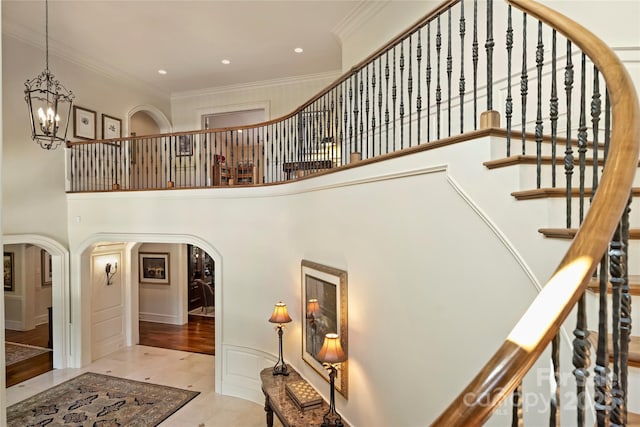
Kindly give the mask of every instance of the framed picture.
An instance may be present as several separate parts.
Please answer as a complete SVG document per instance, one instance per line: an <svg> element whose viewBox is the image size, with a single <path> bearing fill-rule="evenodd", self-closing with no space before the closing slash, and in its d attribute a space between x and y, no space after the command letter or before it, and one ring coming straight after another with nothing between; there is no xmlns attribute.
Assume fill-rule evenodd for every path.
<svg viewBox="0 0 640 427"><path fill-rule="evenodd" d="M122 136L121 129L121 119L116 118L102 113L102 139L108 139L119 138Z"/></svg>
<svg viewBox="0 0 640 427"><path fill-rule="evenodd" d="M306 260L302 260L301 266L302 300L302 317L305 321L302 330L302 354L303 360L315 369L325 380L329 382L328 372L317 358L316 355L321 348L327 333L337 333L340 337L340 341L344 352L348 357L348 337L347 282L347 272L345 271ZM348 362L341 363L336 376L335 385L336 390L346 398L348 397Z"/></svg>
<svg viewBox="0 0 640 427"><path fill-rule="evenodd" d="M74 137L85 139L96 139L96 112L79 106L73 106L74 130Z"/></svg>
<svg viewBox="0 0 640 427"><path fill-rule="evenodd" d="M4 291L14 291L14 253L10 252L4 252L3 264L4 270Z"/></svg>
<svg viewBox="0 0 640 427"><path fill-rule="evenodd" d="M177 141L177 147L176 156L193 156L193 135L179 135Z"/></svg>
<svg viewBox="0 0 640 427"><path fill-rule="evenodd" d="M43 287L52 286L52 262L51 255L45 250L41 248L41 286Z"/></svg>
<svg viewBox="0 0 640 427"><path fill-rule="evenodd" d="M149 284L169 284L169 253L139 253L139 282Z"/></svg>

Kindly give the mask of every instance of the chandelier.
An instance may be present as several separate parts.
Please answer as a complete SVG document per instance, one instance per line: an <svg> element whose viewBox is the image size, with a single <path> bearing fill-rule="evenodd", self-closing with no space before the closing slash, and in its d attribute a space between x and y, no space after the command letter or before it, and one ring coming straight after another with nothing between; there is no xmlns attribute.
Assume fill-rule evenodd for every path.
<svg viewBox="0 0 640 427"><path fill-rule="evenodd" d="M25 86L25 99L28 105L32 134L32 139L44 149L54 149L61 143L66 142L66 135L71 112L74 95L63 86L54 76L49 69L48 40L48 0L45 0L45 42L45 70L34 78L26 81Z"/></svg>

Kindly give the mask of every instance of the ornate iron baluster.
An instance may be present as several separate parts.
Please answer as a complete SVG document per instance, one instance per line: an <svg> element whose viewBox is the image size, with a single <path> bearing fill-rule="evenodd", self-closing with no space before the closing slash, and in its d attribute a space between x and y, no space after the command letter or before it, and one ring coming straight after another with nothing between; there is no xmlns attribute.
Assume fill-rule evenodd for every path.
<svg viewBox="0 0 640 427"><path fill-rule="evenodd" d="M541 188L542 158L542 142L543 132L542 109L542 70L544 59L544 46L542 40L542 22L538 21L538 42L536 52L537 82L537 102L536 125L535 129L537 168L537 188Z"/></svg>
<svg viewBox="0 0 640 427"><path fill-rule="evenodd" d="M603 427L608 425L608 421L610 401L610 390L609 371L608 330L607 326L608 318L607 298L608 278L607 270L608 258L606 253L602 259L600 265L599 288L598 339L596 357L596 365L594 368L594 395L597 424L598 427Z"/></svg>
<svg viewBox="0 0 640 427"><path fill-rule="evenodd" d="M397 87L397 83L396 72L397 68L396 63L396 51L394 46L393 53L393 75L392 80L393 78L392 87L392 120L393 136L392 134L393 151L397 150L396 149L396 117Z"/></svg>
<svg viewBox="0 0 640 427"><path fill-rule="evenodd" d="M566 115L567 119L566 128L566 144L564 164L566 180L566 227L570 229L572 220L571 217L571 203L572 177L574 165L574 160L571 137L571 99L573 83L572 44L571 46L571 41L567 40L567 57L565 69L565 81L566 105L567 111Z"/></svg>
<svg viewBox="0 0 640 427"><path fill-rule="evenodd" d="M599 124L602 106L601 103L601 96L599 86L599 71L594 65L593 70L594 75L593 80L593 89L591 105L592 136L593 140L593 179L592 184L593 190L591 198L592 198L599 184L599 174L598 170L599 156Z"/></svg>
<svg viewBox="0 0 640 427"><path fill-rule="evenodd" d="M586 322L586 299L584 293L578 302L577 324L573 332L575 338L573 342L573 364L575 368L573 372L576 379L577 394L576 398L577 406L577 426L584 426L585 414L585 389L589 373L588 369L590 362L590 344L588 339L589 333Z"/></svg>
<svg viewBox="0 0 640 427"><path fill-rule="evenodd" d="M550 411L549 426L552 427L560 426L560 373L560 363L559 359L560 341L560 335L557 333L552 342L551 358L553 370L554 381L550 404Z"/></svg>
<svg viewBox="0 0 640 427"><path fill-rule="evenodd" d="M582 223L584 216L585 182L586 159L587 143L586 109L586 56L583 52L581 56L581 61L580 110L578 136L579 170L579 223Z"/></svg>
<svg viewBox="0 0 640 427"><path fill-rule="evenodd" d="M417 95L416 100L417 122L417 145L421 144L421 115L422 103L421 80L421 72L422 50L421 34L423 29L423 26L417 31L418 35L418 38L416 50L417 66Z"/></svg>
<svg viewBox="0 0 640 427"><path fill-rule="evenodd" d="M523 13L523 25L522 34L523 38L522 47L522 64L520 88L521 94L521 105L522 111L521 116L522 150L522 154L526 154L526 120L528 85L527 60L527 14Z"/></svg>
<svg viewBox="0 0 640 427"><path fill-rule="evenodd" d="M355 113L359 114L358 121L360 137L359 142L359 146L357 141L355 146L357 147L356 151L361 153L364 159L366 156L365 150L363 146L364 144L363 134L364 126L364 121L362 116L363 104L363 80L365 79L359 78L359 110ZM358 86L358 77L359 71L356 75L356 83Z"/></svg>
<svg viewBox="0 0 640 427"><path fill-rule="evenodd" d="M511 142L512 120L513 109L512 92L512 61L513 39L512 10L512 6L508 5L508 21L506 37L507 61L507 91L505 111L506 120L507 146L506 154L508 158L511 153Z"/></svg>
<svg viewBox="0 0 640 427"><path fill-rule="evenodd" d="M412 134L411 130L412 126L412 104L413 82L412 55L412 35L410 35L409 40L409 52L408 56L409 60L408 69L408 79L407 83L408 97L409 126L408 127L408 146L411 147L412 143Z"/></svg>
<svg viewBox="0 0 640 427"><path fill-rule="evenodd" d="M372 136L371 138L372 154L375 158L375 142L376 120L376 110L375 106L376 90L376 74L375 59L372 65L371 88L373 100L372 115L371 123L372 133L371 131ZM367 112L368 110L368 95L367 97ZM382 154L380 151L378 154Z"/></svg>
<svg viewBox="0 0 640 427"><path fill-rule="evenodd" d="M552 32L552 61L551 84L550 111L551 133L551 140L552 148L551 146L552 187L556 188L556 158L557 136L558 106L559 108L557 89L557 54L556 32L555 28Z"/></svg>
<svg viewBox="0 0 640 427"><path fill-rule="evenodd" d="M516 387L513 393L512 408L512 427L523 427L523 405L522 400L523 392L522 381Z"/></svg>
<svg viewBox="0 0 640 427"><path fill-rule="evenodd" d="M473 73L473 107L474 127L474 131L479 127L477 122L478 118L477 97L478 63L479 53L478 30L477 7L477 0L474 0L474 13L473 36L472 51Z"/></svg>
<svg viewBox="0 0 640 427"><path fill-rule="evenodd" d="M431 74L432 70L431 63L431 37L430 39L431 30L430 32L431 22L427 23L427 59L426 74L427 96L427 112L426 116L427 136L427 142L431 140L431 135L430 118L431 120L430 112L431 102L430 104L431 96Z"/></svg>
<svg viewBox="0 0 640 427"><path fill-rule="evenodd" d="M441 113L441 86L440 75L441 47L442 43L441 36L441 15L439 14L437 18L436 50L436 117L436 139L440 139Z"/></svg>
<svg viewBox="0 0 640 427"><path fill-rule="evenodd" d="M620 344L621 328L621 289L624 282L625 271L626 266L624 256L622 224L619 224L615 231L610 244L609 257L610 280L612 288L612 325L613 363L611 393L611 409L609 413L611 426L624 426L624 413L626 410L624 403L624 394L621 383L621 348Z"/></svg>
<svg viewBox="0 0 640 427"><path fill-rule="evenodd" d="M378 115L380 123L379 134L379 153L382 154L382 119L383 103L382 80L382 57L380 56L378 62L379 68L378 79L379 79L378 86L378 103L379 115Z"/></svg>
<svg viewBox="0 0 640 427"><path fill-rule="evenodd" d="M465 87L464 64L464 46L465 34L466 28L465 28L464 5L464 1L460 2L461 9L461 13L459 22L460 44L460 71L459 86L460 108L460 133L462 134L464 131L464 103Z"/></svg>
<svg viewBox="0 0 640 427"><path fill-rule="evenodd" d="M448 136L451 136L451 114L452 80L452 36L452 23L451 8L448 8L447 15L448 24L447 35L447 57L446 61L447 81L447 122Z"/></svg>
<svg viewBox="0 0 640 427"><path fill-rule="evenodd" d="M389 53L387 50L386 53L385 76L386 84L385 109L385 114L386 136L386 153L390 152L389 151L389 124L390 120L389 107L389 81L390 77L389 60Z"/></svg>
<svg viewBox="0 0 640 427"><path fill-rule="evenodd" d="M493 89L493 49L495 44L493 37L493 0L487 0L487 14L486 18L487 22L487 38L485 46L487 58L487 111L493 110L493 99L492 95Z"/></svg>
<svg viewBox="0 0 640 427"><path fill-rule="evenodd" d="M629 344L632 324L631 315L631 299L629 283L628 270L629 226L629 218L631 199L630 195L626 208L623 213L621 220L622 254L621 260L622 266L622 277L620 301L620 369L619 373L620 377L620 387L622 394L622 406L623 410L621 412L623 425L627 425L628 395L628 376Z"/></svg>
<svg viewBox="0 0 640 427"><path fill-rule="evenodd" d="M349 120L349 153L354 152L353 135L354 132L353 127L353 121ZM349 80L348 96L349 100L349 111L353 111L354 106L353 101L353 85L351 77ZM345 111L345 122L346 124L348 119L347 114Z"/></svg>

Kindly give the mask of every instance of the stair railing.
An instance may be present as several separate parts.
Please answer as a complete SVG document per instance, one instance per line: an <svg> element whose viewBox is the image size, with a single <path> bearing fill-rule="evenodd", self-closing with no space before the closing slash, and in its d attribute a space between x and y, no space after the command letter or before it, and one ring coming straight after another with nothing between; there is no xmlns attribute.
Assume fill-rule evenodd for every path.
<svg viewBox="0 0 640 427"><path fill-rule="evenodd" d="M580 25L546 7L527 0L510 0L509 3L539 20L539 29L545 23L553 28L553 55L551 99L552 133L557 130L558 106L555 59L556 31L567 36L567 50L564 81L567 105L565 167L567 178L567 227L571 226L571 177L574 166L571 117L573 76L572 46L580 47L581 69L578 134L580 227L569 249L551 278L498 350L469 384L432 424L450 426L481 425L513 392L513 425L523 425L522 379L551 342L554 376L558 379L558 332L569 313L577 306L577 321L574 333L573 361L577 387L576 411L577 425L584 425L587 405L585 401L590 349L586 324L585 293L586 287L599 267L600 298L594 403L598 425L626 425L626 417L628 345L630 330L630 300L627 269L628 221L631 185L638 163L638 145L640 141L640 113L635 89L624 67L609 47ZM601 178L594 174L594 186L598 188L585 217L585 155L587 151L586 100L585 81L587 57L595 64L592 104L593 170L598 171L599 107L599 72L603 75L607 85L604 132L606 165ZM536 133L538 177L540 173L542 133L540 124L541 64L542 47L536 51L538 90ZM608 347L607 285L610 280L613 290L613 353ZM551 395L550 426L559 424L559 387ZM522 98L526 98L527 68L524 64L521 78ZM523 111L522 136L525 144L525 115ZM613 373L608 368L611 353L613 357ZM509 27L512 22L509 10Z"/></svg>

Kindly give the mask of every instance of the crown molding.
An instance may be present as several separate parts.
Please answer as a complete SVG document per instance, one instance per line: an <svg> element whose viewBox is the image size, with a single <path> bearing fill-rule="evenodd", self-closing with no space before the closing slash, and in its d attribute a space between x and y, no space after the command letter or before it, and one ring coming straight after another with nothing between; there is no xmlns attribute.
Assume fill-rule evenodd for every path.
<svg viewBox="0 0 640 427"><path fill-rule="evenodd" d="M106 63L90 58L69 46L49 38L49 54L108 78L142 90L152 95L165 98L170 97L169 93L136 78L113 67ZM43 43L45 36L42 34L28 30L12 22L2 22L2 31L3 35L13 38L19 41L44 51L45 47Z"/></svg>
<svg viewBox="0 0 640 427"><path fill-rule="evenodd" d="M342 46L344 40L349 37L359 29L363 25L374 16L378 14L382 10L392 1L390 0L373 1L363 0L332 29L332 33L336 36L341 46Z"/></svg>
<svg viewBox="0 0 640 427"><path fill-rule="evenodd" d="M269 87L308 83L323 80L335 80L343 74L341 70L305 75L281 78L254 82L215 87L205 89L176 92L171 95L171 101L181 99L199 96L206 96L246 90L257 90Z"/></svg>

